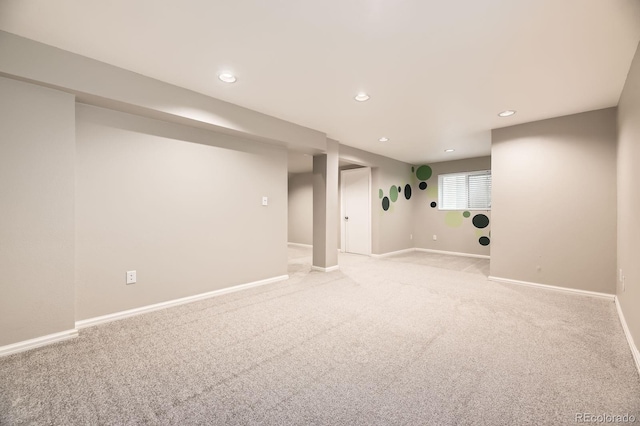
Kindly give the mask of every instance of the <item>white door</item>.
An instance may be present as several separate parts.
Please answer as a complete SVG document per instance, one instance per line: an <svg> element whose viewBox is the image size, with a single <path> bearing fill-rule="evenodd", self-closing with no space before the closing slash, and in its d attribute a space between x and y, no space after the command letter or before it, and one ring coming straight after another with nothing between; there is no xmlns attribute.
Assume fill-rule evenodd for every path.
<svg viewBox="0 0 640 426"><path fill-rule="evenodd" d="M370 167L361 168L341 171L341 182L342 206L341 210L342 214L341 221L342 236L341 241L342 250L346 252L352 253L369 255L371 253L370 220Z"/></svg>

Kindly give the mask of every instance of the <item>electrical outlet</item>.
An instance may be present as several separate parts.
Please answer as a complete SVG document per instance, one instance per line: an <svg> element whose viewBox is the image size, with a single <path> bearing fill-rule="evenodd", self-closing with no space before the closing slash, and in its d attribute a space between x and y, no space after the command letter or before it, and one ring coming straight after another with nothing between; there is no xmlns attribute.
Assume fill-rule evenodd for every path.
<svg viewBox="0 0 640 426"><path fill-rule="evenodd" d="M434 234L433 236L433 240L436 241L437 239L437 235Z"/></svg>
<svg viewBox="0 0 640 426"><path fill-rule="evenodd" d="M267 206L268 204L268 198L267 196L263 196L262 199L262 206Z"/></svg>
<svg viewBox="0 0 640 426"><path fill-rule="evenodd" d="M132 284L136 283L136 272L135 270L133 271L127 271L126 274L126 284Z"/></svg>

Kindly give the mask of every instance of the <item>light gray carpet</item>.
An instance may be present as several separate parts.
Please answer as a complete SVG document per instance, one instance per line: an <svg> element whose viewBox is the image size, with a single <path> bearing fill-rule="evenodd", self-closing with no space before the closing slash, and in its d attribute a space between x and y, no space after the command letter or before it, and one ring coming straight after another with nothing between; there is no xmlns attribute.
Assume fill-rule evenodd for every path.
<svg viewBox="0 0 640 426"><path fill-rule="evenodd" d="M268 424L291 425L314 424L357 425L476 424L499 425L532 424L574 424L576 413L632 414L640 419L640 381L612 302L542 290L493 283L486 280L487 261L416 253L384 259L341 254L339 271L329 273L309 272L310 249L291 248L290 280L87 329L75 340L0 359L0 424L92 425L97 424Z"/></svg>

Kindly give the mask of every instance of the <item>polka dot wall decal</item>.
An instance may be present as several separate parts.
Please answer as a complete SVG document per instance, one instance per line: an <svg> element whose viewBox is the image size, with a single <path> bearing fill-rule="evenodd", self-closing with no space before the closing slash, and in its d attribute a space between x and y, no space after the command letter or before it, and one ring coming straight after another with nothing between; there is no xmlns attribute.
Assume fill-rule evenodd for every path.
<svg viewBox="0 0 640 426"><path fill-rule="evenodd" d="M488 237L484 236L479 238L479 244L483 246L486 246L490 244L490 239Z"/></svg>
<svg viewBox="0 0 640 426"><path fill-rule="evenodd" d="M419 187L421 190L425 190L427 187L427 183L425 182L421 182L419 183Z"/></svg>
<svg viewBox="0 0 640 426"><path fill-rule="evenodd" d="M450 227L459 227L463 222L463 218L462 214L458 211L451 211L446 213L445 218L445 223Z"/></svg>
<svg viewBox="0 0 640 426"><path fill-rule="evenodd" d="M430 205L433 209L434 208L437 206L437 203L435 202L431 202Z"/></svg>
<svg viewBox="0 0 640 426"><path fill-rule="evenodd" d="M476 228L484 228L488 226L489 224L489 219L486 215L482 214L478 214L474 216L472 220L473 224Z"/></svg>
<svg viewBox="0 0 640 426"><path fill-rule="evenodd" d="M427 180L431 177L432 173L432 169L427 165L421 165L416 171L416 175L418 179L423 181Z"/></svg>
<svg viewBox="0 0 640 426"><path fill-rule="evenodd" d="M466 218L470 217L470 213L469 211L465 211L464 213L463 211L463 216Z"/></svg>
<svg viewBox="0 0 640 426"><path fill-rule="evenodd" d="M415 169L412 165L411 169L412 173L416 170Z"/></svg>
<svg viewBox="0 0 640 426"><path fill-rule="evenodd" d="M383 190L381 189L379 189L379 198L382 199L384 195L383 192Z"/></svg>
<svg viewBox="0 0 640 426"><path fill-rule="evenodd" d="M411 198L412 192L411 186L407 184L404 188L404 195L407 200L408 200Z"/></svg>
<svg viewBox="0 0 640 426"><path fill-rule="evenodd" d="M389 198L385 196L382 200L382 207L384 211L386 211L388 210L390 205Z"/></svg>
<svg viewBox="0 0 640 426"><path fill-rule="evenodd" d="M390 193L389 197L392 202L396 202L398 198L398 189L394 184L390 189Z"/></svg>

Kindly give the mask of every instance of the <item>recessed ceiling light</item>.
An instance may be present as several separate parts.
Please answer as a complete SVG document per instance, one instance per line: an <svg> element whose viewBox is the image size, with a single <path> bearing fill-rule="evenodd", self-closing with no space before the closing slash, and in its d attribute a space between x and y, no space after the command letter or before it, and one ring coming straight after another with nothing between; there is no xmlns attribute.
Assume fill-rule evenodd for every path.
<svg viewBox="0 0 640 426"><path fill-rule="evenodd" d="M383 137L379 138L379 141L382 142L388 142L389 140L390 139L386 137Z"/></svg>
<svg viewBox="0 0 640 426"><path fill-rule="evenodd" d="M499 113L498 116L503 117L508 117L513 115L517 112L514 110L506 110Z"/></svg>
<svg viewBox="0 0 640 426"><path fill-rule="evenodd" d="M368 94L361 92L356 95L354 99L357 101L362 102L366 101L370 99L370 97Z"/></svg>
<svg viewBox="0 0 640 426"><path fill-rule="evenodd" d="M454 149L445 149L446 154L447 153L453 152L456 150Z"/></svg>
<svg viewBox="0 0 640 426"><path fill-rule="evenodd" d="M218 78L222 81L228 83L232 83L236 82L237 79L236 78L233 74L229 73L222 73L218 75Z"/></svg>

